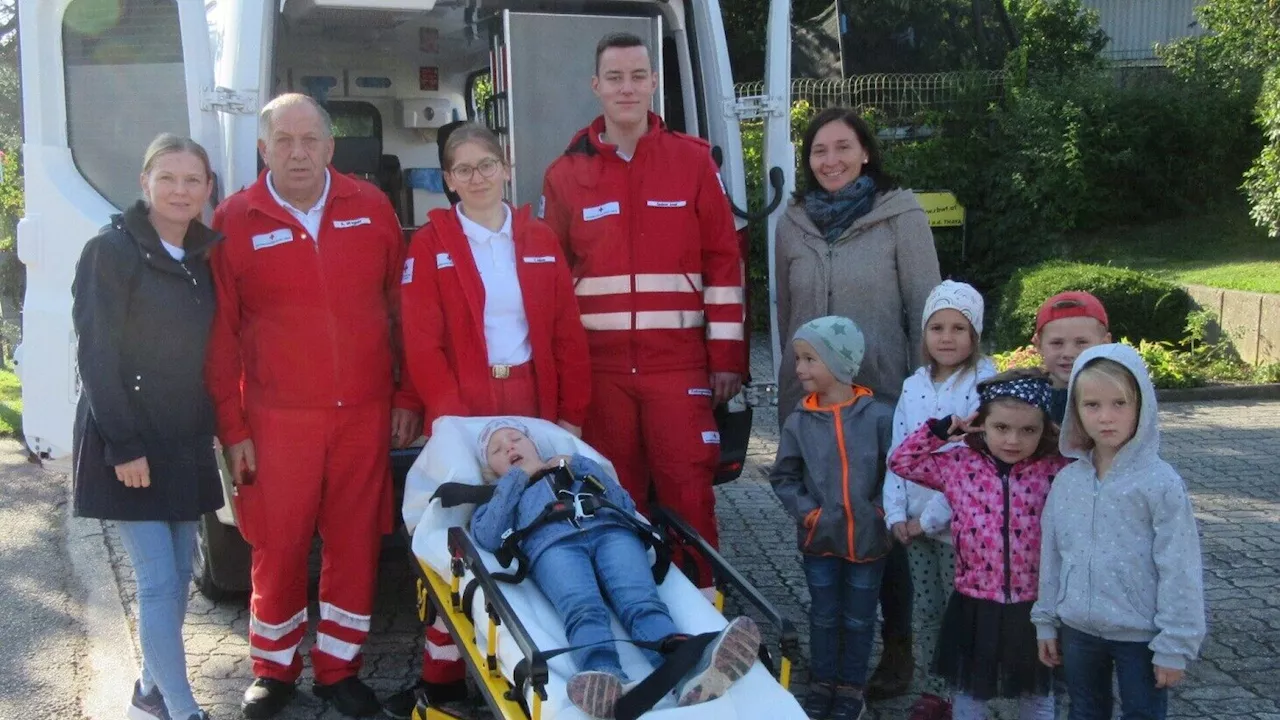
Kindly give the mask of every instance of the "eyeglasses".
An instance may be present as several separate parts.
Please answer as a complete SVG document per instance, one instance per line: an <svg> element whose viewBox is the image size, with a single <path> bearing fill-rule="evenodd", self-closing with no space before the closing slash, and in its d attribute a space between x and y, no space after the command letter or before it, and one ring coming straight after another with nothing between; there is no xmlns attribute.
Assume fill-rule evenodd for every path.
<svg viewBox="0 0 1280 720"><path fill-rule="evenodd" d="M485 179L492 178L497 172L502 165L501 161L493 158L487 158L475 166L463 165L455 166L449 170L449 173L464 183L472 181L474 173L478 172Z"/></svg>

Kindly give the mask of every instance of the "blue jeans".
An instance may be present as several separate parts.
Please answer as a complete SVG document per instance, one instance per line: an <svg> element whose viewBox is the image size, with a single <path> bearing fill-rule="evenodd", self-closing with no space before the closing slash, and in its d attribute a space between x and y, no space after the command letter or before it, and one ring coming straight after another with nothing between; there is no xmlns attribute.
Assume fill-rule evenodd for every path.
<svg viewBox="0 0 1280 720"><path fill-rule="evenodd" d="M869 659L873 642L880 588L886 563L884 558L868 563L853 563L840 558L804 555L803 565L811 598L810 618L811 682L827 683L831 682L862 687L867 681Z"/></svg>
<svg viewBox="0 0 1280 720"><path fill-rule="evenodd" d="M1064 625L1059 630L1064 673L1070 699L1069 720L1111 720L1113 710L1112 671L1118 679L1122 720L1164 720L1167 712L1168 690L1156 688L1152 652L1146 643L1111 641L1072 629Z"/></svg>
<svg viewBox="0 0 1280 720"><path fill-rule="evenodd" d="M187 675L182 630L187 606L197 531L197 522L123 521L116 524L134 571L137 588L139 638L142 651L141 688L145 694L159 687L171 719L184 720L200 710L193 696Z"/></svg>
<svg viewBox="0 0 1280 720"><path fill-rule="evenodd" d="M621 668L605 600L617 616L630 639L641 641L659 641L678 632L665 604L658 595L645 545L633 530L618 526L604 526L590 529L561 539L543 551L530 569L533 579L564 621L566 636L570 646L592 645L570 653L579 671L604 671L628 680ZM663 659L657 652L644 651L655 668Z"/></svg>

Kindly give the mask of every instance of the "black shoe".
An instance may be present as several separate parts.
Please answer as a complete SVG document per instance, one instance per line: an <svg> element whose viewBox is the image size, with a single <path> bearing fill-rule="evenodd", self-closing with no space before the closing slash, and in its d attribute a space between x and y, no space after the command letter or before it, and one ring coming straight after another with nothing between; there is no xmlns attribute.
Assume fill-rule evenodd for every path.
<svg viewBox="0 0 1280 720"><path fill-rule="evenodd" d="M241 707L243 715L251 720L264 720L274 716L290 703L296 694L296 687L294 683L264 677L260 677L255 679L245 692L242 701Z"/></svg>
<svg viewBox="0 0 1280 720"><path fill-rule="evenodd" d="M378 713L382 708L374 692L356 676L349 676L329 685L313 684L313 692L316 697L330 702L341 714L353 717L367 717Z"/></svg>
<svg viewBox="0 0 1280 720"><path fill-rule="evenodd" d="M382 711L384 715L395 720L411 720L413 712L417 705L419 694L425 695L427 683L420 679L412 685L388 697L383 703Z"/></svg>

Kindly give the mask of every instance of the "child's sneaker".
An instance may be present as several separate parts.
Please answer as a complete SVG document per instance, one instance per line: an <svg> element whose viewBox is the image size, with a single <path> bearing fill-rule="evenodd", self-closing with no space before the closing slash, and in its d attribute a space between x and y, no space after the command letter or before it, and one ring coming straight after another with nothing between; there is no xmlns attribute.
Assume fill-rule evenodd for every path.
<svg viewBox="0 0 1280 720"><path fill-rule="evenodd" d="M908 720L951 720L951 705L948 700L934 694L924 693L910 708Z"/></svg>
<svg viewBox="0 0 1280 720"><path fill-rule="evenodd" d="M801 703L802 709L811 720L823 720L830 714L836 691L834 683L825 682L811 682L808 690Z"/></svg>
<svg viewBox="0 0 1280 720"><path fill-rule="evenodd" d="M164 701L158 686L153 688L149 694L142 694L140 679L135 684L130 704L126 710L126 719L131 720L170 720Z"/></svg>
<svg viewBox="0 0 1280 720"><path fill-rule="evenodd" d="M748 672L757 660L761 639L758 627L749 617L742 616L734 619L705 650L698 664L687 678L679 685L678 706L686 706L705 702L722 696L730 686Z"/></svg>
<svg viewBox="0 0 1280 720"><path fill-rule="evenodd" d="M862 688L844 685L840 685L836 687L834 700L831 712L829 716L830 720L861 720L865 709L865 698Z"/></svg>
<svg viewBox="0 0 1280 720"><path fill-rule="evenodd" d="M594 720L613 720L617 702L624 692L623 684L620 678L612 673L597 671L584 671L573 675L567 683L567 692L570 702L586 715Z"/></svg>

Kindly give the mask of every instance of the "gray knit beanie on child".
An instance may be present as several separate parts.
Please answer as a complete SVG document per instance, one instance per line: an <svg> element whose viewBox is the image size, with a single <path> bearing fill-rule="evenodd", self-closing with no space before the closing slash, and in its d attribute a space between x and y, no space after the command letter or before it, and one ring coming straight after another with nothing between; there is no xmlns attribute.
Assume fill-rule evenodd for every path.
<svg viewBox="0 0 1280 720"><path fill-rule="evenodd" d="M839 316L825 316L805 323L795 333L793 341L802 340L812 346L837 381L844 384L852 384L854 378L858 373L865 354L865 340L862 332L852 320Z"/></svg>
<svg viewBox="0 0 1280 720"><path fill-rule="evenodd" d="M984 301L980 293L969 284L950 280L946 280L934 288L926 299L921 319L922 327L926 327L933 314L943 309L953 309L961 313L969 322L977 334L981 335L983 329Z"/></svg>
<svg viewBox="0 0 1280 720"><path fill-rule="evenodd" d="M536 449L541 450L533 439L528 426L514 417L499 417L486 424L479 435L477 449L479 461L482 468L488 467L488 445L491 438L497 431L508 428L513 429L527 436L534 444Z"/></svg>

